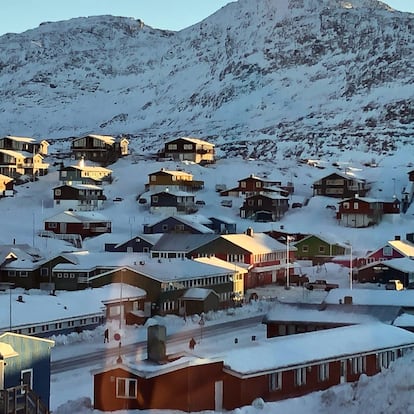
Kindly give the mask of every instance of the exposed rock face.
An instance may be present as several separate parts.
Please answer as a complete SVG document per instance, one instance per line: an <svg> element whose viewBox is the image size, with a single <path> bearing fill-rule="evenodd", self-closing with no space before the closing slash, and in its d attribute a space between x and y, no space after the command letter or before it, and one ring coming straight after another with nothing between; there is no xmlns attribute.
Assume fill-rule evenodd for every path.
<svg viewBox="0 0 414 414"><path fill-rule="evenodd" d="M290 156L323 154L331 144L344 150L350 147L387 154L396 146L410 142L414 127L413 14L397 12L375 0L340 1L336 0L240 0L228 5L200 23L179 32L152 29L139 20L108 16L82 18L56 23L47 23L21 34L8 34L0 37L0 134L28 135L49 138L60 138L88 133L130 134L143 140L143 144L178 135L193 135L216 141L224 151L268 157L278 151Z"/></svg>

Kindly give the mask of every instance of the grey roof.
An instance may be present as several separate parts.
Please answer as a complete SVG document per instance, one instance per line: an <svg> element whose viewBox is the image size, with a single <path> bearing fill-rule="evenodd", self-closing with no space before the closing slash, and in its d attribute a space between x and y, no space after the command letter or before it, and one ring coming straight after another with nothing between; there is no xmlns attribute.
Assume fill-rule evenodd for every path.
<svg viewBox="0 0 414 414"><path fill-rule="evenodd" d="M215 239L221 237L216 234L164 234L160 239L153 247L152 251L161 251L184 252L188 252L201 246Z"/></svg>

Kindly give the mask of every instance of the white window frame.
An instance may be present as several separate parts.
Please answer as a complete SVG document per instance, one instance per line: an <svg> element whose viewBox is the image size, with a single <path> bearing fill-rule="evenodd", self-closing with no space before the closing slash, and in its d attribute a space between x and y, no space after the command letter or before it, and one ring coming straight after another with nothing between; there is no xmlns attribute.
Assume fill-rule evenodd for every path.
<svg viewBox="0 0 414 414"><path fill-rule="evenodd" d="M269 375L269 391L274 391L281 390L282 388L282 372L275 372L270 374Z"/></svg>
<svg viewBox="0 0 414 414"><path fill-rule="evenodd" d="M306 367L302 367L295 370L295 386L302 386L306 385Z"/></svg>

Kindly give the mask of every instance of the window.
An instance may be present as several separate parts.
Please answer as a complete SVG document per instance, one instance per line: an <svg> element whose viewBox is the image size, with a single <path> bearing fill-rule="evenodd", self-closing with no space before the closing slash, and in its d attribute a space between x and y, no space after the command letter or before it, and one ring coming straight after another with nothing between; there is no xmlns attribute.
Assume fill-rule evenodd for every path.
<svg viewBox="0 0 414 414"><path fill-rule="evenodd" d="M152 199L153 204L154 203L158 203L158 196L153 196Z"/></svg>
<svg viewBox="0 0 414 414"><path fill-rule="evenodd" d="M168 144L168 149L171 150L177 150L177 144Z"/></svg>
<svg viewBox="0 0 414 414"><path fill-rule="evenodd" d="M319 253L325 253L325 246L321 245L319 247Z"/></svg>
<svg viewBox="0 0 414 414"><path fill-rule="evenodd" d="M16 271L14 270L9 270L8 272L8 276L11 277L16 277Z"/></svg>
<svg viewBox="0 0 414 414"><path fill-rule="evenodd" d="M365 357L359 356L361 357L356 357L352 358L352 370L353 374L359 374L364 372L365 368Z"/></svg>
<svg viewBox="0 0 414 414"><path fill-rule="evenodd" d="M168 229L168 224L163 224L162 226L162 230L165 231L169 230Z"/></svg>
<svg viewBox="0 0 414 414"><path fill-rule="evenodd" d="M28 271L20 271L20 277L28 277Z"/></svg>
<svg viewBox="0 0 414 414"><path fill-rule="evenodd" d="M383 247L383 255L386 256L392 256L393 252L393 250L391 246L387 246Z"/></svg>
<svg viewBox="0 0 414 414"><path fill-rule="evenodd" d="M295 385L297 386L301 386L306 384L306 368L304 367L295 370Z"/></svg>
<svg viewBox="0 0 414 414"><path fill-rule="evenodd" d="M273 391L280 390L282 387L282 373L280 372L275 372L277 373L273 373L269 374L269 391Z"/></svg>
<svg viewBox="0 0 414 414"><path fill-rule="evenodd" d="M354 202L353 204L353 208L356 210L360 209L359 208L359 203L358 202Z"/></svg>
<svg viewBox="0 0 414 414"><path fill-rule="evenodd" d="M382 352L378 354L377 359L377 365L378 369L384 368L388 368L390 366L391 362L395 360L396 359L396 355L395 351L385 351L387 352Z"/></svg>
<svg viewBox="0 0 414 414"><path fill-rule="evenodd" d="M319 371L318 376L319 382L327 381L329 378L329 363L326 363L319 365Z"/></svg>
<svg viewBox="0 0 414 414"><path fill-rule="evenodd" d="M349 209L350 205L349 202L344 202L343 205L344 210L345 209Z"/></svg>
<svg viewBox="0 0 414 414"><path fill-rule="evenodd" d="M136 379L128 378L116 378L116 397L119 398L136 398L137 396L137 381Z"/></svg>
<svg viewBox="0 0 414 414"><path fill-rule="evenodd" d="M55 196L61 196L61 189L55 189Z"/></svg>
<svg viewBox="0 0 414 414"><path fill-rule="evenodd" d="M257 200L258 206L262 206L263 200L261 199L259 199Z"/></svg>
<svg viewBox="0 0 414 414"><path fill-rule="evenodd" d="M245 181L241 181L240 186L242 188L246 188L246 182Z"/></svg>
<svg viewBox="0 0 414 414"><path fill-rule="evenodd" d="M255 187L257 188L261 188L262 187L262 183L260 181L256 181L255 183Z"/></svg>
<svg viewBox="0 0 414 414"><path fill-rule="evenodd" d="M47 277L49 274L49 269L46 267L42 267L40 270L41 277Z"/></svg>
<svg viewBox="0 0 414 414"><path fill-rule="evenodd" d="M67 177L67 171L61 171L61 177L63 178Z"/></svg>
<svg viewBox="0 0 414 414"><path fill-rule="evenodd" d="M307 253L309 250L309 246L307 245L303 245L301 250L302 250L303 253Z"/></svg>
<svg viewBox="0 0 414 414"><path fill-rule="evenodd" d="M57 228L57 223L55 222L49 222L48 224L48 228Z"/></svg>
<svg viewBox="0 0 414 414"><path fill-rule="evenodd" d="M183 147L184 150L191 150L193 149L193 145L191 144L184 144Z"/></svg>
<svg viewBox="0 0 414 414"><path fill-rule="evenodd" d="M157 179L156 175L151 175L150 178L151 182L155 182Z"/></svg>

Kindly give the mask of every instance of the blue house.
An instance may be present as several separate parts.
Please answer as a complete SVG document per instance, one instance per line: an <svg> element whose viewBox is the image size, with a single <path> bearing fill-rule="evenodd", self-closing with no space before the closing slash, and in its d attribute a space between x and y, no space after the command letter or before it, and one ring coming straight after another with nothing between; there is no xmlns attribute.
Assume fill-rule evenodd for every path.
<svg viewBox="0 0 414 414"><path fill-rule="evenodd" d="M162 233L158 234L140 234L126 241L118 243L105 243L104 248L106 252L122 252L126 253L129 252L140 253L144 253L149 252L162 235Z"/></svg>
<svg viewBox="0 0 414 414"><path fill-rule="evenodd" d="M25 412L30 412L38 414L48 412L49 408L50 390L51 362L51 349L54 345L54 341L46 339L6 332L0 335L0 412L15 412L11 406L17 402L25 407Z"/></svg>

